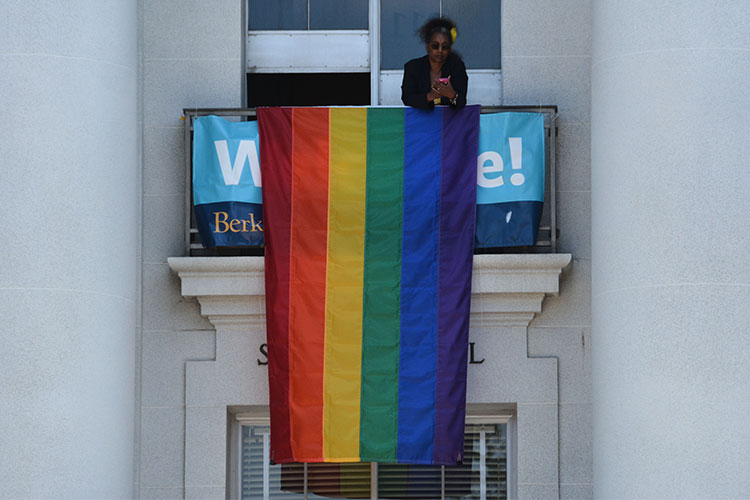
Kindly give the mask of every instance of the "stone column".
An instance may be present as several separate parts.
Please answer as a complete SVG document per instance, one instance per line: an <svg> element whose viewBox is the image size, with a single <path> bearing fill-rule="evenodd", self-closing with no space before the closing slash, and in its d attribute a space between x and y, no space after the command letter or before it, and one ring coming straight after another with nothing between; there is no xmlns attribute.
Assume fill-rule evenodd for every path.
<svg viewBox="0 0 750 500"><path fill-rule="evenodd" d="M597 0L593 5L592 112L592 224L594 477L596 498L744 498L750 490L750 431L746 421L750 410L750 288L748 194L750 183L750 134L748 78L750 74L750 1L703 1Z"/></svg>
<svg viewBox="0 0 750 500"><path fill-rule="evenodd" d="M3 248L0 264L0 316L3 330L0 351L0 498L132 498L134 475L134 413L138 227L137 90L137 17L135 1L78 0L74 2L12 0L3 2L0 18L0 190Z"/></svg>

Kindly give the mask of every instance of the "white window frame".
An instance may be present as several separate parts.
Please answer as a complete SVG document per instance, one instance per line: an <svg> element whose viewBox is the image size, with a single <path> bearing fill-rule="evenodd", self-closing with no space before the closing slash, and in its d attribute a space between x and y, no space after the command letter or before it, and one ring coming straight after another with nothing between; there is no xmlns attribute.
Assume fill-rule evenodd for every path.
<svg viewBox="0 0 750 500"><path fill-rule="evenodd" d="M369 72L371 76L370 83L371 96L370 101L372 105L401 105L400 85L403 75L403 70L381 70L380 38L381 26L381 0L369 0L369 30L248 30L247 18L249 0L244 3L245 16L243 23L245 36L244 53L244 73L346 73ZM470 82L467 100L470 104L480 104L488 106L502 106L502 69L469 69L468 73Z"/></svg>
<svg viewBox="0 0 750 500"><path fill-rule="evenodd" d="M231 444L229 448L229 475L230 479L229 490L231 494L230 498L241 498L242 476L242 426L270 426L270 419L267 408L262 414L255 412L234 414L231 424L230 431ZM465 424L506 425L506 475L508 498L516 498L515 491L515 475L516 465L514 416L512 411L489 414L472 414L467 412ZM371 499L378 499L377 482L378 464L373 462L370 469L371 479ZM268 460L263 463L264 486L264 493L267 498L270 472L270 464ZM270 454L270 433L264 436L264 453L267 458ZM486 482L480 479L480 499L486 500ZM480 463L480 478L486 474L484 464ZM307 484L307 464L304 464L305 472L304 483L306 492ZM444 480L444 467L441 481ZM480 447L485 443L481 442Z"/></svg>
<svg viewBox="0 0 750 500"><path fill-rule="evenodd" d="M270 31L249 31L247 35L247 53L246 72L251 73L331 73L342 72L353 73L370 71L370 47L368 30Z"/></svg>

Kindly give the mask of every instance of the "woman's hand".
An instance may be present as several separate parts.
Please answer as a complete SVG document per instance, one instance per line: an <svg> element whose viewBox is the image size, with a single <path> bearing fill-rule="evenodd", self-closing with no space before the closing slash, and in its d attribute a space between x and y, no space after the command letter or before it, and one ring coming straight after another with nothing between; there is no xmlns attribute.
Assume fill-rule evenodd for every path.
<svg viewBox="0 0 750 500"><path fill-rule="evenodd" d="M432 102L433 100L438 99L442 97L433 87L428 93L427 95L427 99L425 99L429 102Z"/></svg>
<svg viewBox="0 0 750 500"><path fill-rule="evenodd" d="M446 78L440 78L436 79L432 84L432 90L437 96L441 97L445 97L449 99L454 99L457 94L453 87L451 83L451 78L450 76Z"/></svg>

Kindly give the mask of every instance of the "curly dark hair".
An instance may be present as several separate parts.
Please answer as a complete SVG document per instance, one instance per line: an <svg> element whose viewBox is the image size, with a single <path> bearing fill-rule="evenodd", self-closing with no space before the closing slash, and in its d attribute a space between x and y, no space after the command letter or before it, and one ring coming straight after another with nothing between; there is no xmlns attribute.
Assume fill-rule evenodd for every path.
<svg viewBox="0 0 750 500"><path fill-rule="evenodd" d="M420 38L424 43L428 43L432 36L436 33L443 33L447 34L449 39L452 42L450 34L450 30L456 26L456 23L452 20L446 17L435 17L430 19L429 19L421 26L417 32Z"/></svg>

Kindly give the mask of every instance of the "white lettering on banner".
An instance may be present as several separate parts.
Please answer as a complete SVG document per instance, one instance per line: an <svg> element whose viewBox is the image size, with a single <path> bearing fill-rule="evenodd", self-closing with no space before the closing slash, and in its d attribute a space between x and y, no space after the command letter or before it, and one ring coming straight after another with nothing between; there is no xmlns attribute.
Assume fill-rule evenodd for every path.
<svg viewBox="0 0 750 500"><path fill-rule="evenodd" d="M501 186L505 183L502 174L496 177L488 178L486 174L490 173L503 172L504 168L504 162L500 154L495 151L487 151L480 154L477 159L477 185L484 188L492 188ZM509 137L509 141L511 160L511 167L514 171L522 169L522 138L518 137ZM525 177L521 172L516 172L510 176L510 182L515 186L519 186L525 182Z"/></svg>
<svg viewBox="0 0 750 500"><path fill-rule="evenodd" d="M492 151L487 151L480 154L477 160L477 183L480 187L489 188L497 187L503 185L503 180L502 175L491 179L486 176L487 173L502 172L503 170L503 160L499 153ZM489 165L485 165L488 161Z"/></svg>
<svg viewBox="0 0 750 500"><path fill-rule="evenodd" d="M522 138L518 137L510 137L509 141L512 169L514 170L518 170L522 168ZM519 172L511 175L510 181L515 186L519 186L525 182L525 176Z"/></svg>
<svg viewBox="0 0 750 500"><path fill-rule="evenodd" d="M250 165L252 179L255 186L261 187L261 177L259 161L255 140L241 140L233 165L230 162L227 140L219 140L214 142L217 155L224 180L226 185L239 185L246 158Z"/></svg>

